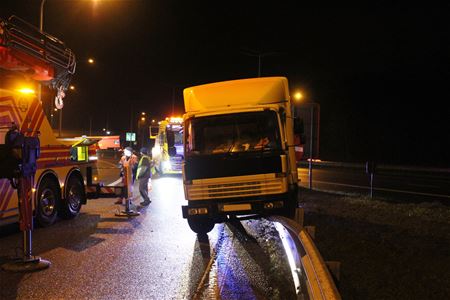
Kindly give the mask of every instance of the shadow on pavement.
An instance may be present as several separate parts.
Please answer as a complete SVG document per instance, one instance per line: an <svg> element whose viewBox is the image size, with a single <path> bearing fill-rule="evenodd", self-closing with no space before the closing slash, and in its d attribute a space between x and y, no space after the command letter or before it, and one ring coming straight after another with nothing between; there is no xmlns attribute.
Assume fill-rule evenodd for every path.
<svg viewBox="0 0 450 300"><path fill-rule="evenodd" d="M33 241L32 254L39 256L58 248L63 248L78 252L84 251L105 241L105 238L96 237L95 234L124 234L131 235L136 228L140 227L140 222L135 219L107 217L103 218L98 214L81 213L77 218L70 220L60 220L55 224L47 228L37 228L33 230L32 237ZM0 265L22 255L22 234L17 223L2 227L0 233ZM0 299L16 299L19 285L22 285L24 280L30 275L27 273L12 273L4 271L0 269ZM110 227L98 227L99 224L105 222L122 224L126 222L130 224L132 228Z"/></svg>

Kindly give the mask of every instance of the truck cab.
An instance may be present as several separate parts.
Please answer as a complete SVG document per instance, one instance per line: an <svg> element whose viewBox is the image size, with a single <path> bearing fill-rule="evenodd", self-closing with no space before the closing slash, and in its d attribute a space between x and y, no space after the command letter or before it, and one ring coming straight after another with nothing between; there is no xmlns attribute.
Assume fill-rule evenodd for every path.
<svg viewBox="0 0 450 300"><path fill-rule="evenodd" d="M183 153L183 133L182 118L172 117L158 122L158 133L154 136L155 140L154 146L152 149L152 157L155 162L155 168L158 173L162 175L167 174L181 174L181 170L182 162L184 158Z"/></svg>
<svg viewBox="0 0 450 300"><path fill-rule="evenodd" d="M220 82L192 87L184 89L185 112L184 118L184 154L183 175L185 196L189 204L182 207L183 214L194 233L208 233L216 223L223 222L232 217L250 218L254 216L280 214L290 216L294 214L297 206L297 171L294 147L294 123L287 79L283 77L268 77Z"/></svg>

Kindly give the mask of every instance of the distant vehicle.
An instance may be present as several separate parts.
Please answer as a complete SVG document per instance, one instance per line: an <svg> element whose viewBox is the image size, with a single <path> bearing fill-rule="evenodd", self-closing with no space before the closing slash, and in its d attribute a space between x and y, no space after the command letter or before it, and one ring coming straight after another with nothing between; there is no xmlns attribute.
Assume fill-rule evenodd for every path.
<svg viewBox="0 0 450 300"><path fill-rule="evenodd" d="M60 139L56 138L43 110L42 105L33 92L37 86L37 82L45 83L60 91L65 90L70 82L70 76L75 70L75 58L72 52L67 48L58 39L41 32L35 27L16 17L11 17L8 21L0 20L0 178L0 225L18 222L18 197L13 178L10 177L12 168L6 167L11 160L8 156L11 152L9 145L5 145L5 136L17 127L18 135L28 137L38 137L40 141L40 155L37 161L37 170L32 188L32 201L35 220L42 226L48 226L55 222L58 216L64 218L72 218L78 215L82 205L86 203L86 198L87 169L95 164L93 157L95 150L93 146L98 140L84 138L72 139Z"/></svg>
<svg viewBox="0 0 450 300"><path fill-rule="evenodd" d="M92 139L97 139L99 140L96 146L96 152L98 157L101 158L112 158L116 159L120 157L121 147L120 140L120 136L116 135L115 136L109 135L105 135L107 136L84 136L84 137Z"/></svg>
<svg viewBox="0 0 450 300"><path fill-rule="evenodd" d="M108 135L106 136L89 136L89 138L96 138L100 139L98 143L98 149L102 150L111 149L115 149L117 150L121 148L120 141L120 136L114 136Z"/></svg>
<svg viewBox="0 0 450 300"><path fill-rule="evenodd" d="M182 163L184 158L183 151L183 132L182 117L172 117L158 122L158 133L154 136L155 140L154 146L152 149L152 156L155 163L155 168L158 173L162 175L167 174L181 174ZM152 128L150 128L150 132L152 132Z"/></svg>
<svg viewBox="0 0 450 300"><path fill-rule="evenodd" d="M183 177L185 196L189 204L182 207L183 217L187 219L190 228L197 233L208 233L215 224L225 221L228 217L282 214L292 216L297 205L297 171L294 147L294 126L297 132L300 126L293 118L287 78L282 77L268 77L220 82L191 87L184 90L185 115L183 116L185 132L184 140L185 160L183 170Z"/></svg>

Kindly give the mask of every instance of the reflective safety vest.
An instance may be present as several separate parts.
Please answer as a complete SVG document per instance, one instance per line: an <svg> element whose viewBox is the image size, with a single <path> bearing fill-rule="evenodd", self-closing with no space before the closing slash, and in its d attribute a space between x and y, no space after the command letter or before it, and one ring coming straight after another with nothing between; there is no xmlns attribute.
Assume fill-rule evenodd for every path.
<svg viewBox="0 0 450 300"><path fill-rule="evenodd" d="M152 174L151 170L152 166L152 163L150 157L146 155L143 155L140 160L138 165L137 172L137 179L144 178L150 178Z"/></svg>

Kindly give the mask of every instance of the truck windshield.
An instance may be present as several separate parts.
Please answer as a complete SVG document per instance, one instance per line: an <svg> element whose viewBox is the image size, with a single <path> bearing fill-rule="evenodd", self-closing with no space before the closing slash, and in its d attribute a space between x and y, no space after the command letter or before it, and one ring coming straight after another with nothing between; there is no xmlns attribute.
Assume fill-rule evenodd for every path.
<svg viewBox="0 0 450 300"><path fill-rule="evenodd" d="M240 113L214 116L200 117L187 120L186 125L187 130L186 139L186 154L189 155L213 154L243 152L262 151L272 151L281 149L280 134L278 123L277 114L273 111L263 111L261 112Z"/></svg>
<svg viewBox="0 0 450 300"><path fill-rule="evenodd" d="M167 127L167 131L168 141L169 139L169 135L171 140L173 137L173 142L168 143L170 144L172 143L175 145L182 145L183 143L183 131L181 126L179 125L172 125L174 126L169 126Z"/></svg>

